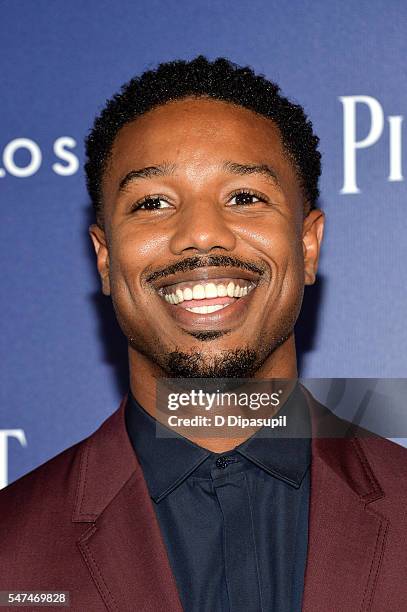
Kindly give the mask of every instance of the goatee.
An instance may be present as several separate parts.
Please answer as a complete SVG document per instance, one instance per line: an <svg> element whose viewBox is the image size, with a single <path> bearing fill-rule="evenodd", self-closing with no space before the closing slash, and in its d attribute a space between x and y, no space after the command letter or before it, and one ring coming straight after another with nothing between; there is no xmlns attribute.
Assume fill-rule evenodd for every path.
<svg viewBox="0 0 407 612"><path fill-rule="evenodd" d="M233 350L223 351L210 357L206 354L200 351L188 353L177 350L167 354L163 368L170 378L250 378L260 366L258 353L255 350L247 348L238 348Z"/></svg>

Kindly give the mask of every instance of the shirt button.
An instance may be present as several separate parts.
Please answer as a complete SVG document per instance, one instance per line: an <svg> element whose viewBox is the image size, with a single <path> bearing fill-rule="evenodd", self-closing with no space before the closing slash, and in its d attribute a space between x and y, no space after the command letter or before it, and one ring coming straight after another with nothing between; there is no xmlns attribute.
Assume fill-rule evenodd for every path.
<svg viewBox="0 0 407 612"><path fill-rule="evenodd" d="M231 461L228 457L224 456L222 456L218 458L215 463L217 468L221 469L225 469Z"/></svg>

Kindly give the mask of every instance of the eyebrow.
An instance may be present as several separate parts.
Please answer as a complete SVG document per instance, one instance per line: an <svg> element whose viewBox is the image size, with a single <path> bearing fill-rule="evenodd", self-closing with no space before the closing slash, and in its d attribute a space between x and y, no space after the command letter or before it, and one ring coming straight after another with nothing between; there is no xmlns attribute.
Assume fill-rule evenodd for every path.
<svg viewBox="0 0 407 612"><path fill-rule="evenodd" d="M233 174L240 175L260 174L271 180L275 184L280 185L280 181L276 172L272 167L267 164L243 164L231 161L225 161L222 166L224 170Z"/></svg>
<svg viewBox="0 0 407 612"><path fill-rule="evenodd" d="M132 170L124 176L121 180L119 184L119 191L124 190L128 184L134 181L141 179L147 179L153 177L167 176L174 173L176 167L175 164L170 164L164 163L157 166L149 166L144 168Z"/></svg>
<svg viewBox="0 0 407 612"><path fill-rule="evenodd" d="M231 161L224 161L221 167L224 171L233 174L243 176L253 174L260 174L271 180L273 184L281 185L277 174L273 168L267 164L243 164ZM142 179L148 179L154 177L168 176L175 173L176 165L172 164L164 163L157 166L149 166L144 168L132 170L125 175L121 180L119 184L119 191L123 191L129 183Z"/></svg>

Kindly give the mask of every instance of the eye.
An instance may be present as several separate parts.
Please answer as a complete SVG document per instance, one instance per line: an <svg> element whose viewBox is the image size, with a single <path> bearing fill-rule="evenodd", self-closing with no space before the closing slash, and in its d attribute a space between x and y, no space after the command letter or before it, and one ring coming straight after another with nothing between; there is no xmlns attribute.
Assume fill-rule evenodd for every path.
<svg viewBox="0 0 407 612"><path fill-rule="evenodd" d="M241 190L234 193L229 201L232 206L243 206L252 205L259 202L265 202L267 201L265 197L255 192L247 190Z"/></svg>
<svg viewBox="0 0 407 612"><path fill-rule="evenodd" d="M132 212L139 210L145 210L149 211L156 210L161 210L165 208L170 208L170 204L161 196L157 195L158 196L146 196L141 200L137 202L132 206L131 211Z"/></svg>

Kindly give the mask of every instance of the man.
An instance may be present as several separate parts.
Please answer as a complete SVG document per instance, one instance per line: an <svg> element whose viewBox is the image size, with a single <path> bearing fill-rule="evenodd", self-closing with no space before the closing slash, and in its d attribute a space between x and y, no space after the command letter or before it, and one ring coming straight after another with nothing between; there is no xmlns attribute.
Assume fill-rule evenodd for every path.
<svg viewBox="0 0 407 612"><path fill-rule="evenodd" d="M170 62L133 80L105 106L88 139L86 172L97 221L90 229L103 291L112 299L118 321L128 340L130 391L118 410L89 438L72 447L5 489L0 496L1 590L69 591L71 608L78 611L266 611L292 612L399 611L407 609L405 517L407 464L406 450L384 439L350 436L345 424L322 407L298 383L293 329L300 310L305 285L315 281L325 216L316 206L320 171L319 143L302 108L282 97L277 86L246 68L238 68L222 58L211 63L201 56L190 62ZM204 436L189 429L187 435L157 436L155 427L163 418L156 385L164 378L287 380L280 415L296 415L312 428L312 437L270 437L266 426L255 432ZM316 435L322 423L327 436Z"/></svg>

